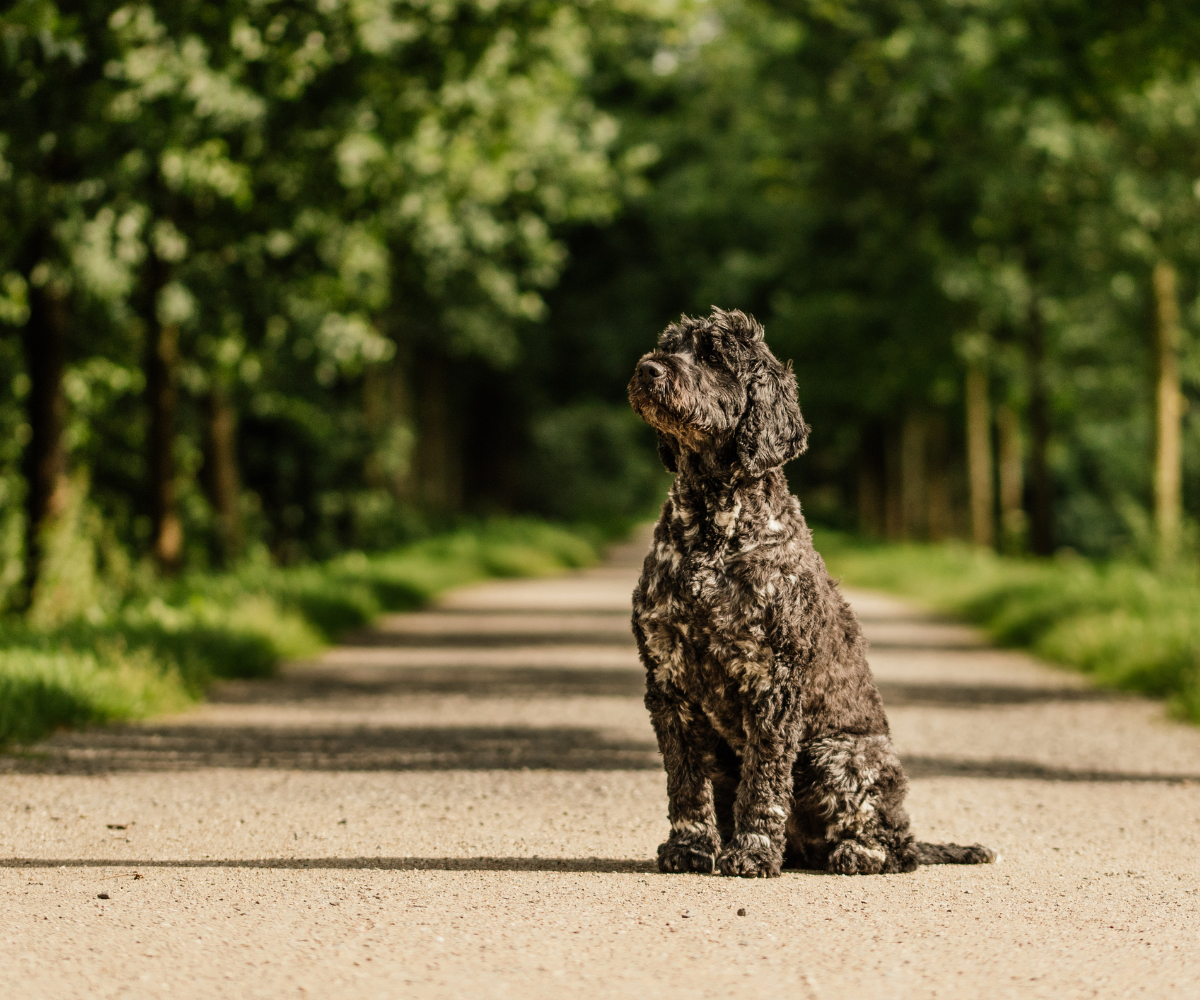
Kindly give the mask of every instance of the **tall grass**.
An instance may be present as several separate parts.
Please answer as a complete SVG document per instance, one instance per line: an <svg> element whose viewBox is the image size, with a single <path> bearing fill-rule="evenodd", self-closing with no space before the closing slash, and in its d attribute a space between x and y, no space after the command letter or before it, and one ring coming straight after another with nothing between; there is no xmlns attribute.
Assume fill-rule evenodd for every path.
<svg viewBox="0 0 1200 1000"><path fill-rule="evenodd" d="M445 589L482 578L546 575L593 562L596 549L578 533L535 520L497 519L380 554L349 553L326 563L284 568L252 563L226 574L194 574L110 601L110 611L79 617L52 628L38 628L18 618L0 622L0 744L32 742L57 727L136 718L178 709L201 697L215 679L269 677L281 660L312 656L347 630L367 624L384 611L417 608Z"/></svg>
<svg viewBox="0 0 1200 1000"><path fill-rule="evenodd" d="M999 644L1029 649L1047 659L1083 670L1103 685L1165 698L1176 715L1200 723L1200 574L1190 569L1162 574L1133 563L1094 563L1077 557L1043 560L1006 558L960 544L924 545L886 545L865 543L839 533L818 530L816 540L833 574L850 584L893 591L981 624Z"/></svg>

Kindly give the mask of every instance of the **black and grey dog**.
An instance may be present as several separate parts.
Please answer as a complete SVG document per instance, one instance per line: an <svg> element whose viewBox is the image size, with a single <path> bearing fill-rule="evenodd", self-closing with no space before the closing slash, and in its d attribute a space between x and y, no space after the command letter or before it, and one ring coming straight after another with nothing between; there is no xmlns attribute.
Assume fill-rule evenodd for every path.
<svg viewBox="0 0 1200 1000"><path fill-rule="evenodd" d="M706 319L683 318L662 333L657 350L642 357L629 388L633 409L658 432L660 456L677 477L663 508L633 601L633 627L647 675L646 697L668 778L670 836L657 852L662 872L713 872L741 876L778 876L783 865L848 874L907 872L922 864L991 862L996 854L984 847L915 843L904 804L908 781L891 742L885 711L870 673L861 626L827 571L780 467L806 450L807 429L797 404L795 377L765 346L763 327L742 312L716 310Z"/></svg>

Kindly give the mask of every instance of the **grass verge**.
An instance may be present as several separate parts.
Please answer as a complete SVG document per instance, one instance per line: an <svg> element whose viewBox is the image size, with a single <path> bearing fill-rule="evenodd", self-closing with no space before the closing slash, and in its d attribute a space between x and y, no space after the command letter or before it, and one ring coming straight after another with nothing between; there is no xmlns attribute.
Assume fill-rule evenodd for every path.
<svg viewBox="0 0 1200 1000"><path fill-rule="evenodd" d="M153 593L126 596L105 613L71 621L53 629L35 629L17 618L0 624L0 744L32 742L58 727L136 718L178 709L200 698L214 679L268 677L281 660L312 656L346 630L366 624L383 612L416 608L446 589L483 578L546 575L593 562L596 548L578 533L534 520L496 519L474 528L438 535L385 554L349 553L326 563L286 568L250 564L228 574L196 574L161 584Z"/></svg>
<svg viewBox="0 0 1200 1000"><path fill-rule="evenodd" d="M1166 698L1174 715L1200 723L1200 574L1184 571L1165 575L1130 563L1097 564L1078 557L1043 560L1006 558L959 543L888 545L864 542L830 530L817 530L815 539L833 574L849 584L895 592L982 625L999 644L1031 650L1043 658L1080 669L1102 685Z"/></svg>

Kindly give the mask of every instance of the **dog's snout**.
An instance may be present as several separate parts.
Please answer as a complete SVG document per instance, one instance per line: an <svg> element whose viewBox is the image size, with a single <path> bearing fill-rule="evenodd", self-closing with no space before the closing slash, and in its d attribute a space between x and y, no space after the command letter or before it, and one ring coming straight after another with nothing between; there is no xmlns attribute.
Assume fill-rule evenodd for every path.
<svg viewBox="0 0 1200 1000"><path fill-rule="evenodd" d="M662 376L666 371L665 367L658 362L649 359L640 361L637 370L638 374L643 378L648 380L652 380Z"/></svg>

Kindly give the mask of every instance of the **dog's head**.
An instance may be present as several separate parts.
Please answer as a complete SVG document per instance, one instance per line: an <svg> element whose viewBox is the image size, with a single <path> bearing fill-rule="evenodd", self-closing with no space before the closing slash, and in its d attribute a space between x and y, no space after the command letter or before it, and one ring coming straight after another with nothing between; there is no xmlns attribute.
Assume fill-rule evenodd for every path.
<svg viewBox="0 0 1200 1000"><path fill-rule="evenodd" d="M628 388L633 409L659 433L659 454L670 471L677 471L680 454L696 452L739 467L755 477L790 460L805 451L808 431L796 400L796 381L789 365L785 368L765 345L763 327L741 311L725 311L714 307L712 314L703 320L685 316L661 333L658 348L641 358Z"/></svg>

